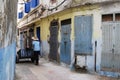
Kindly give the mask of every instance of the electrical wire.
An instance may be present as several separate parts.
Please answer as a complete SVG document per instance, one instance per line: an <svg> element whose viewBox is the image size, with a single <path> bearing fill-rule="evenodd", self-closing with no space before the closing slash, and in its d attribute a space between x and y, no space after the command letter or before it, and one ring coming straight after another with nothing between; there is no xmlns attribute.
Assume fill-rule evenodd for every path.
<svg viewBox="0 0 120 80"><path fill-rule="evenodd" d="M51 11L58 8L59 7L67 0L65 0L60 3L60 4L53 8L47 10Z"/></svg>

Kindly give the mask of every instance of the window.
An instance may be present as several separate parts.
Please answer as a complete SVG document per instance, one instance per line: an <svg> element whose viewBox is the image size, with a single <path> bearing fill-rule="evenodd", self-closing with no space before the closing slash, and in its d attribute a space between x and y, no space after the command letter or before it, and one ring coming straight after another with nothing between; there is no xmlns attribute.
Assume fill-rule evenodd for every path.
<svg viewBox="0 0 120 80"><path fill-rule="evenodd" d="M106 15L102 15L102 22L111 21L113 21L113 14L104 14Z"/></svg>
<svg viewBox="0 0 120 80"><path fill-rule="evenodd" d="M120 13L116 13L118 14L115 14L115 21L120 21Z"/></svg>

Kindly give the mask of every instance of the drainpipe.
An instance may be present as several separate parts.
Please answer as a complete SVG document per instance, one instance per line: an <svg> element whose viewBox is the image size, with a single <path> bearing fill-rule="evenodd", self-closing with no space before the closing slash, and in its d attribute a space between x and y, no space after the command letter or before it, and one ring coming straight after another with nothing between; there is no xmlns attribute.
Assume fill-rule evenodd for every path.
<svg viewBox="0 0 120 80"><path fill-rule="evenodd" d="M96 63L97 51L96 53L97 49L97 41L95 41L95 60L94 69L96 73Z"/></svg>

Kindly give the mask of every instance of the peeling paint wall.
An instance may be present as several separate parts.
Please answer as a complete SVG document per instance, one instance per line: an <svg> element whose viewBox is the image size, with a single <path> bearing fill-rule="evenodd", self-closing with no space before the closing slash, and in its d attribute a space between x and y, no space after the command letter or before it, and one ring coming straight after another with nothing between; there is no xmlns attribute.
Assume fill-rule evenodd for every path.
<svg viewBox="0 0 120 80"><path fill-rule="evenodd" d="M84 57L81 56L80 58L80 55L78 58L78 65L82 65L82 64L84 65L85 64L87 66L87 70L91 72L94 72L95 71L94 67L95 68L95 41L97 41L97 45L96 52L97 56L96 57L97 57L96 62L96 72L97 72L103 75L115 77L119 77L120 73L116 72L102 71L101 70L101 61L102 47L102 43L103 45L102 40L102 30L101 25L102 25L101 21L102 22L101 18L102 14L107 14L120 13L120 9L118 8L120 4L120 2L116 3L106 3L98 5L94 5L90 7L92 8L88 7L85 7L81 8L83 7L79 8L79 7L75 9L74 10L74 16L78 16L79 14L79 16L84 15L91 15L92 13L93 17L93 35L92 40L93 50L92 55L88 55L86 58L86 62ZM84 58L82 60L81 57ZM84 63L82 62L84 61Z"/></svg>
<svg viewBox="0 0 120 80"><path fill-rule="evenodd" d="M41 48L43 54L47 56L48 56L49 52L49 47L48 38L48 34L50 37L50 30L49 32L50 22L54 19L59 19L59 30L58 39L60 44L61 40L61 36L60 33L61 35L60 29L61 31L61 26L60 25L62 24L60 24L62 20L69 19L70 17L72 21L74 17L75 16L71 16L73 15L71 11L72 10L66 10L68 11L64 11L60 13L56 14L53 15L42 19L38 22L35 23L34 31L36 28L36 27L40 26L41 28L41 34L40 32L41 36L42 44L41 43L42 48L41 46L42 50ZM73 51L74 46L73 42L75 41L73 41L74 37L74 33L73 35L74 31L73 27L72 27L71 31L72 29L72 34L70 38L72 39L72 43L71 48L72 46L71 50L73 57L72 55L72 60L73 58L74 54L73 56L74 52L73 54L74 50ZM60 45L59 48L58 53L60 53ZM70 24L73 26L73 22ZM36 32L35 33L36 35Z"/></svg>
<svg viewBox="0 0 120 80"><path fill-rule="evenodd" d="M0 80L14 80L15 63L16 45L16 28L17 12L17 0L0 0L0 66L1 64L0 69Z"/></svg>
<svg viewBox="0 0 120 80"><path fill-rule="evenodd" d="M74 11L73 15L76 16L80 16L85 15L83 16L88 15L92 15L93 17L93 22L92 20L93 24L92 28L93 26L92 39L92 46L93 50L92 55L87 55L86 57L84 56L78 56L77 59L78 59L77 62L78 64L76 65L82 66L80 67L85 66L86 66L87 70L91 72L94 72L94 64L95 56L94 58L95 54L94 55L95 51L95 46L94 48L95 44L95 40L96 41L98 42L98 46L96 47L99 47L101 43L101 27L100 29L101 25L101 15L99 9L99 5L94 5L90 6L86 6L74 9ZM98 51L97 54L100 54L100 51Z"/></svg>
<svg viewBox="0 0 120 80"><path fill-rule="evenodd" d="M93 17L93 31L92 40L93 50L92 55L88 55L86 58L87 60L85 61L83 56L81 60L79 56L78 58L78 63L79 61L78 65L81 65L81 61L82 63L84 60L84 64L83 62L82 64L87 66L87 70L90 72L94 72L95 70L94 71L95 65L95 41L97 41L97 48L96 52L97 54L96 67L96 71L101 74L104 75L109 75L115 77L119 75L118 73L112 72L114 73L109 72L105 72L101 71L101 55L102 45L101 47L102 43L102 37L101 20L101 15L104 14L113 13L117 13L119 12L120 14L120 9L118 7L120 4L120 3L113 3L115 4L111 3L112 4L108 3L110 4L106 4L96 5L86 6L74 8L69 9L65 11L63 11L59 13L49 16L43 19L41 19L40 23L39 21L39 26L40 26L42 31L41 32L41 38L44 44L43 43L44 49L47 53L50 52L45 50L49 50L49 46L48 46L49 44L47 42L47 35L51 34L49 33L49 29L50 21L54 20L52 19L56 19L58 18L60 23L61 19L62 20L70 18L72 19L72 24L71 22L72 27L71 40L72 44L71 49L71 60L72 60L71 64L75 61L74 60L74 38L75 40L74 31L74 17L77 16L88 15L92 15ZM61 36L60 34L61 26L59 26L59 42L61 42ZM60 52L60 47L59 49L59 54ZM70 64L70 68L71 66Z"/></svg>

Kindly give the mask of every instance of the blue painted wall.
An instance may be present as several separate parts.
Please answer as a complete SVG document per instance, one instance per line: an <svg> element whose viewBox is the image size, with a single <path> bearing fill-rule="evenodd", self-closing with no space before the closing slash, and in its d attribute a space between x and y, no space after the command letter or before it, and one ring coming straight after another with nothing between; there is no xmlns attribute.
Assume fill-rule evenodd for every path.
<svg viewBox="0 0 120 80"><path fill-rule="evenodd" d="M12 43L12 44L4 48L0 48L0 80L14 80L13 77L14 79L15 65L15 61L16 47L16 43Z"/></svg>
<svg viewBox="0 0 120 80"><path fill-rule="evenodd" d="M16 47L16 34L17 30L16 32L17 20L17 0L0 0L0 12L2 12L2 14L0 16L0 25L1 23L0 30L0 80L14 80L15 65L15 61Z"/></svg>

